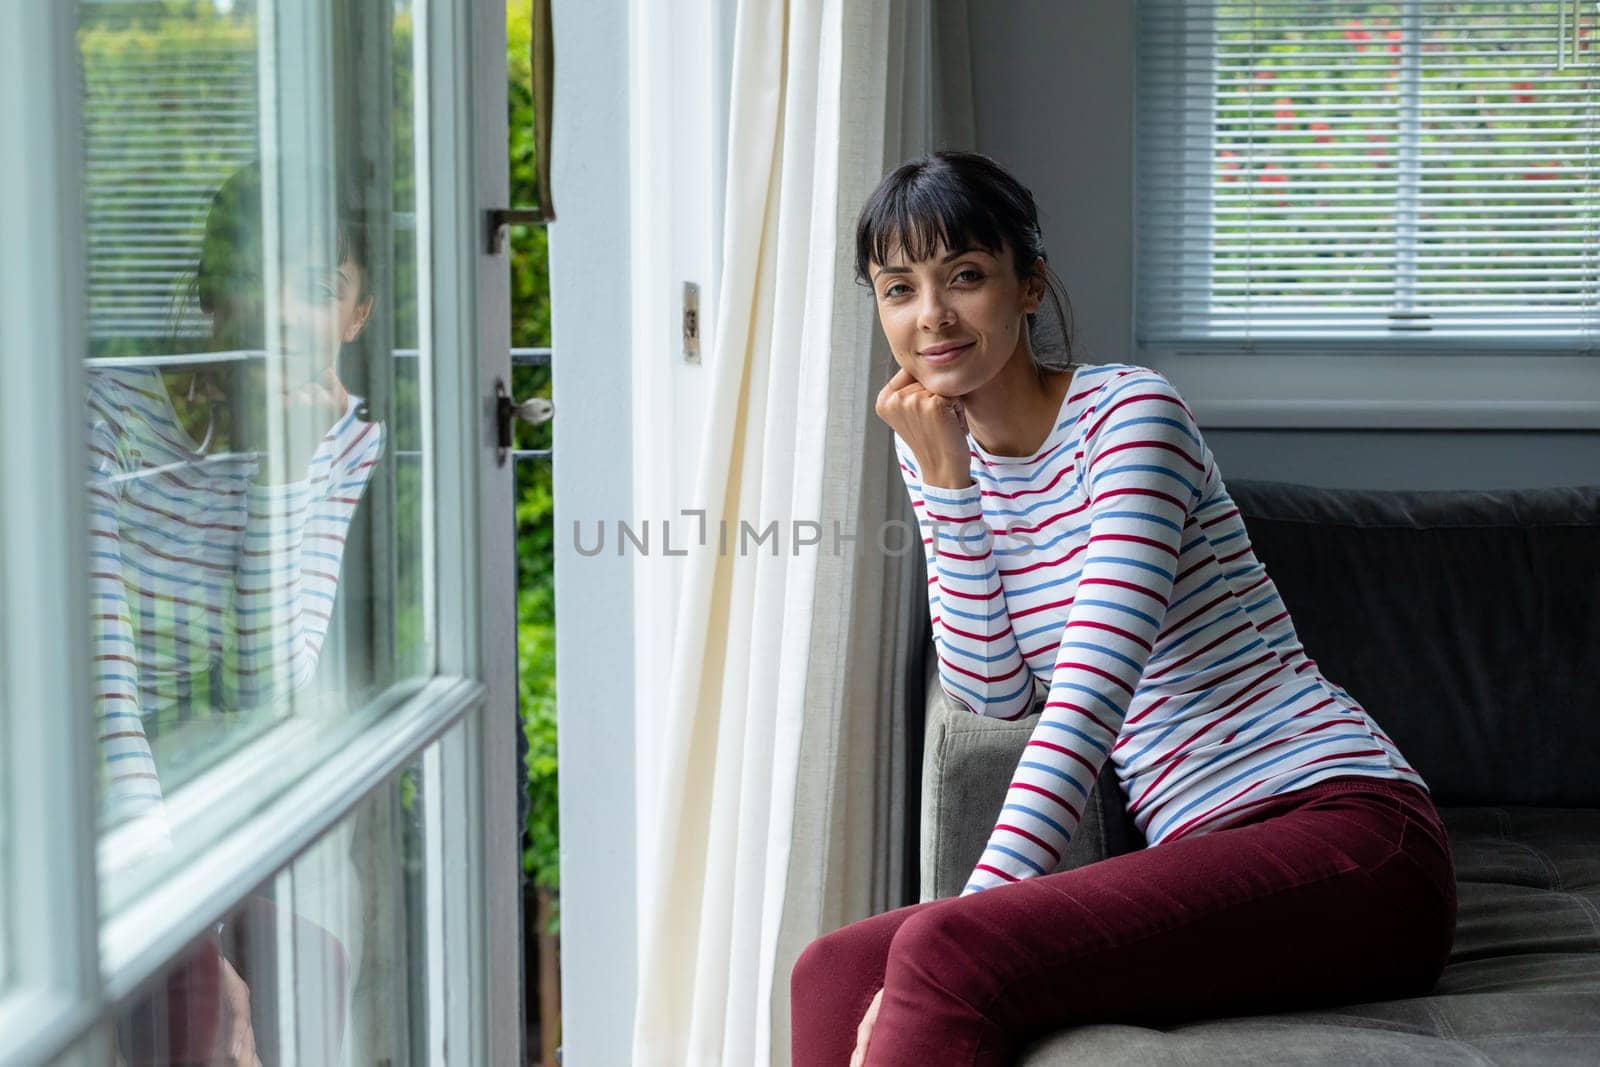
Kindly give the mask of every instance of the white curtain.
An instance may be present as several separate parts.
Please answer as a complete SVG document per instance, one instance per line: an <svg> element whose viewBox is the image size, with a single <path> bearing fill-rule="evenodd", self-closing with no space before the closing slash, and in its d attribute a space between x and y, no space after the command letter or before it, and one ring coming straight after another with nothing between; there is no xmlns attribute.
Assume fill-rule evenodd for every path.
<svg viewBox="0 0 1600 1067"><path fill-rule="evenodd" d="M788 976L796 953L810 936L893 903L904 880L905 708L915 700L905 687L925 622L920 543L896 558L877 547L877 520L909 511L891 475L890 438L872 412L872 398L890 368L869 295L852 278L854 215L888 167L941 137L931 116L952 111L943 89L933 103L928 53L946 20L965 48L965 5L913 0L739 0L734 32L722 262L695 492L682 506L705 509L706 537L675 533L673 546L687 548L672 626L670 678L639 762L639 956L632 1059L637 1066L787 1063Z"/></svg>
<svg viewBox="0 0 1600 1067"><path fill-rule="evenodd" d="M789 1063L789 974L804 945L819 935L916 899L918 816L915 806L921 757L924 657L928 643L926 576L920 540L898 555L864 536L860 552L821 558L819 606L813 620L813 660L799 753L781 917L765 1017L772 1019L772 1063ZM967 0L896 0L870 6L846 32L874 44L857 54L846 53L843 98L858 103L841 149L839 214L840 272L851 271L854 217L882 176L905 159L939 148L971 149L976 145ZM916 519L899 478L890 435L872 409L876 393L894 368L869 294L852 285L839 289L833 328L834 373L831 380L823 519L868 533L897 521L914 530Z"/></svg>

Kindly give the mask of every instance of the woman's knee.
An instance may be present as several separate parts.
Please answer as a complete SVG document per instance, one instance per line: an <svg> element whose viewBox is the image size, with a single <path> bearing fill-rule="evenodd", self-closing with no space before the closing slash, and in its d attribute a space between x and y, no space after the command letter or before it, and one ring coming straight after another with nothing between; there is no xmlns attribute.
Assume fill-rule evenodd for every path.
<svg viewBox="0 0 1600 1067"><path fill-rule="evenodd" d="M918 986L932 987L970 1003L983 996L983 990L976 988L976 982L991 980L977 958L985 939L974 923L969 908L945 907L925 911L908 919L895 933L889 948L886 981L910 982Z"/></svg>
<svg viewBox="0 0 1600 1067"><path fill-rule="evenodd" d="M855 943L851 928L846 927L815 938L799 954L791 971L790 985L792 994L804 991L814 991L842 983L846 976L854 974L868 963Z"/></svg>

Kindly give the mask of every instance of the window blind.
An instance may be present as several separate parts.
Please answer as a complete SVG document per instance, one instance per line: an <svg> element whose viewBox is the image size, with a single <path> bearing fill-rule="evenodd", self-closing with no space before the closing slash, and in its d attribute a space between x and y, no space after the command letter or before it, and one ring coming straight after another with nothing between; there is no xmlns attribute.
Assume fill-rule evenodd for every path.
<svg viewBox="0 0 1600 1067"><path fill-rule="evenodd" d="M1397 4L1328 0L1142 0L1138 15L1137 240L1137 324L1141 343L1231 348L1385 341L1384 347L1490 347L1594 350L1600 340L1600 8L1593 1L1409 0Z"/></svg>
<svg viewBox="0 0 1600 1067"><path fill-rule="evenodd" d="M210 198L228 177L259 153L258 60L253 19L214 17L188 23L141 20L138 5L86 4L80 19L79 43L84 83L84 119L90 339L93 355L109 356L171 351L209 333L208 324L185 296L196 267Z"/></svg>

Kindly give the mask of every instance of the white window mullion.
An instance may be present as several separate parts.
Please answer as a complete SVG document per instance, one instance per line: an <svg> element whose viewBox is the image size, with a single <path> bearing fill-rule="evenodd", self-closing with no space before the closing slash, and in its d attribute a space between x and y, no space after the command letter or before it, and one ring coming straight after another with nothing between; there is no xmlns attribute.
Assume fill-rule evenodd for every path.
<svg viewBox="0 0 1600 1067"><path fill-rule="evenodd" d="M87 538L82 388L84 260L79 196L82 173L74 4L17 4L0 42L0 88L9 113L0 127L0 157L17 162L0 169L0 382L0 453L9 458L0 477L0 603L6 621L0 653L0 747L4 849L0 851L4 967L0 969L0 1062L43 1062L85 1033L102 1008L96 940L97 905L93 858L97 788L96 731L89 685L87 582L82 562Z"/></svg>
<svg viewBox="0 0 1600 1067"><path fill-rule="evenodd" d="M1404 0L1402 7L1398 173L1395 212L1397 222L1393 308L1389 316L1391 330L1425 329L1425 313L1416 311L1418 260L1419 165L1421 134L1420 126L1421 66L1423 24L1420 0Z"/></svg>

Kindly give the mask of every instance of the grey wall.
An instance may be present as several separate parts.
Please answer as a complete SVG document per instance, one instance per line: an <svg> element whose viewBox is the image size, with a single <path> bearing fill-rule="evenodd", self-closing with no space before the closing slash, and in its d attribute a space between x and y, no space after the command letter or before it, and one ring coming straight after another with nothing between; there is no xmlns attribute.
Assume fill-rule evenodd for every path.
<svg viewBox="0 0 1600 1067"><path fill-rule="evenodd" d="M1128 0L969 0L978 149L1010 168L1035 194L1052 263L1068 287L1077 319L1081 362L1140 362L1133 335L1133 228L1134 2ZM1389 488L1507 487L1600 482L1600 434L1591 432L1329 431L1210 429L1202 426L1225 477L1271 478L1320 484ZM1515 390L1517 367L1507 364L1507 390Z"/></svg>

